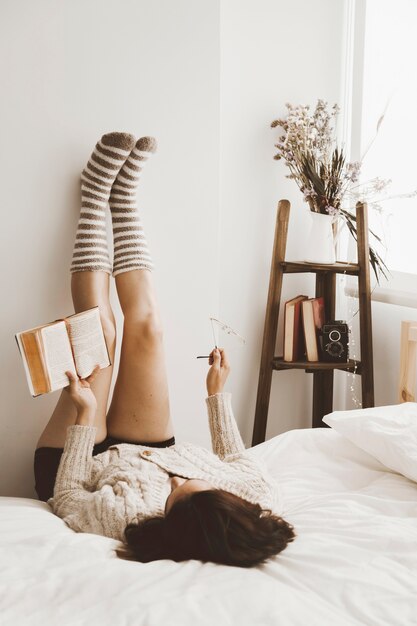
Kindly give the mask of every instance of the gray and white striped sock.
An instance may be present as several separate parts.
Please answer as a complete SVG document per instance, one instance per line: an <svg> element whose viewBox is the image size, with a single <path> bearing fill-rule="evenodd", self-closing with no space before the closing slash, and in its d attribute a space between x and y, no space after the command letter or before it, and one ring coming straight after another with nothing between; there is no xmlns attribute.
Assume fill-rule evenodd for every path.
<svg viewBox="0 0 417 626"><path fill-rule="evenodd" d="M136 144L116 178L112 187L109 201L112 218L114 249L113 277L121 273L138 269L154 269L141 221L138 212L136 198L137 188L142 171L148 159L156 151L157 145L156 140L151 137L141 137Z"/></svg>
<svg viewBox="0 0 417 626"><path fill-rule="evenodd" d="M113 132L103 136L96 146L81 176L81 210L76 234L70 273L85 271L103 271L111 274L112 268L109 256L106 232L106 209L112 185L116 177L131 151L136 141L132 134Z"/></svg>

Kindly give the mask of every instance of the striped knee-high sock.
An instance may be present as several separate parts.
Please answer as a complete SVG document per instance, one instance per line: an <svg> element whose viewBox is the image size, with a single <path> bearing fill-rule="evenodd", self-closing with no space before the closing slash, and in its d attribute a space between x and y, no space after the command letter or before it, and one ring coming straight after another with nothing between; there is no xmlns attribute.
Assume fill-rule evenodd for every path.
<svg viewBox="0 0 417 626"><path fill-rule="evenodd" d="M151 137L141 137L136 144L116 178L112 188L109 202L112 218L114 248L113 277L123 272L139 269L153 270L153 265L136 203L136 191L143 168L149 158L156 150L157 145L155 139Z"/></svg>
<svg viewBox="0 0 417 626"><path fill-rule="evenodd" d="M111 274L112 268L108 252L106 229L106 209L112 185L123 164L129 155L135 143L135 138L131 134L113 132L103 136L96 146L81 176L81 211L76 234L70 273L85 271L104 271Z"/></svg>

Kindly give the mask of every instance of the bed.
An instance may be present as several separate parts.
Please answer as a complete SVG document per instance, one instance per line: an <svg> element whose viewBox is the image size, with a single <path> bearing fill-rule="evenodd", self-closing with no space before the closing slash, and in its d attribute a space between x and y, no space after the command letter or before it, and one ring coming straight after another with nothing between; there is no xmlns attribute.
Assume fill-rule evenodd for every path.
<svg viewBox="0 0 417 626"><path fill-rule="evenodd" d="M365 411L333 413L333 428L293 430L251 449L249 453L261 457L267 464L277 482L284 507L284 517L294 525L298 537L282 553L265 565L248 570L192 561L179 564L167 560L145 564L119 560L115 556L116 541L91 534L76 534L52 513L48 505L31 499L0 498L0 622L2 626L68 625L133 626L243 625L264 626L348 626L362 625L411 626L417 623L417 425L417 404L407 403L399 406ZM404 444L404 435L407 439L405 460L398 452Z"/></svg>

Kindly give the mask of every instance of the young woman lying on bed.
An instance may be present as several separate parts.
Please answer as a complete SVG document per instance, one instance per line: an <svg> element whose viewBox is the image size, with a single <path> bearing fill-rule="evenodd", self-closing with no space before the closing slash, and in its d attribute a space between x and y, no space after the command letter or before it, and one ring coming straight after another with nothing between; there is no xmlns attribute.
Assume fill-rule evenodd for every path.
<svg viewBox="0 0 417 626"><path fill-rule="evenodd" d="M225 351L217 348L210 353L206 401L214 453L192 444L175 444L170 414L167 382L160 322L152 281L152 264L136 204L136 189L143 167L157 147L154 138L144 137L135 142L133 135L111 132L98 142L82 174L82 202L71 267L73 301L76 313L98 305L112 363L114 359L116 335L114 317L109 300L109 280L113 273L124 319L120 366L111 405L106 413L113 367L95 371L85 380L78 380L69 373L70 386L63 390L50 420L38 441L35 457L36 489L40 499L47 501L74 531L95 533L122 540L126 545L124 556L144 562L160 559L186 560L191 559L248 567L255 565L280 552L295 536L292 527L273 512L276 507L273 482L259 462L247 455L232 412L230 394L222 391L230 369ZM108 202L111 210L114 242L114 261L112 267L107 248L105 213Z"/></svg>

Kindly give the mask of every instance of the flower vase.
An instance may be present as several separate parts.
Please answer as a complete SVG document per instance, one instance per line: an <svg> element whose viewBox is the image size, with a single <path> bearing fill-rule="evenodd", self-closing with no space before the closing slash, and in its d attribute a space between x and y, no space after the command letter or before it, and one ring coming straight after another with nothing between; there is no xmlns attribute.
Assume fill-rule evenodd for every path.
<svg viewBox="0 0 417 626"><path fill-rule="evenodd" d="M333 264L336 262L334 237L333 228L334 217L332 215L324 214L312 211L309 211L311 222L311 227L306 248L305 261L310 263Z"/></svg>

